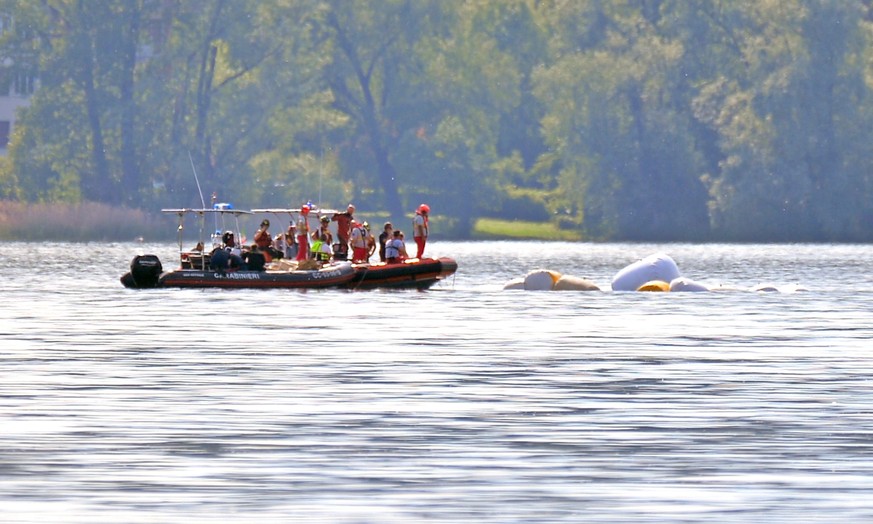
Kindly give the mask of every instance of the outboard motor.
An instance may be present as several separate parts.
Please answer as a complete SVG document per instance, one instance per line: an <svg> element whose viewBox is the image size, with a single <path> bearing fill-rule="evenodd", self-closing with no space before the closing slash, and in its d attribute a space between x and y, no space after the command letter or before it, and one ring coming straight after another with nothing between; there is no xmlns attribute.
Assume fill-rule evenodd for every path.
<svg viewBox="0 0 873 524"><path fill-rule="evenodd" d="M157 286L162 270L162 264L156 255L145 254L147 255L139 255L133 258L130 265L130 278L136 288L152 288Z"/></svg>

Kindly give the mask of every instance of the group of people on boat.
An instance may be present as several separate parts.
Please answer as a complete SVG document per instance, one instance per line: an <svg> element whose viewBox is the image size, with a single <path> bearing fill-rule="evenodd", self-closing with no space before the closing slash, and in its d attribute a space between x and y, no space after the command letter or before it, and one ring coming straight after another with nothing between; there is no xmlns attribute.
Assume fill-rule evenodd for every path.
<svg viewBox="0 0 873 524"><path fill-rule="evenodd" d="M245 249L236 241L235 234L231 231L225 231L221 237L222 245L214 249L210 255L210 268L214 270L222 270L230 268L245 269L258 271L263 270L267 261L268 253L258 248L257 244L253 245L251 249Z"/></svg>
<svg viewBox="0 0 873 524"><path fill-rule="evenodd" d="M354 263L368 263L378 248L380 261L389 264L399 263L411 257L407 253L403 231L395 230L390 222L386 222L378 238L374 237L367 221L360 222L354 217L355 205L348 204L346 211L320 216L317 229L310 231L309 215L312 211L311 204L303 204L296 221L291 220L285 232L272 236L269 231L270 221L264 218L254 236L252 247L244 249L237 241L232 231L226 231L221 238L221 246L216 248L211 255L210 268L220 270L230 268L262 270L266 263L279 259L296 260L299 266L305 261L314 261L319 265L335 261L345 261L350 260ZM429 232L428 220L430 209L427 204L422 204L416 210L413 222L413 236L417 248L415 258L422 259ZM330 228L332 222L336 223L336 242Z"/></svg>

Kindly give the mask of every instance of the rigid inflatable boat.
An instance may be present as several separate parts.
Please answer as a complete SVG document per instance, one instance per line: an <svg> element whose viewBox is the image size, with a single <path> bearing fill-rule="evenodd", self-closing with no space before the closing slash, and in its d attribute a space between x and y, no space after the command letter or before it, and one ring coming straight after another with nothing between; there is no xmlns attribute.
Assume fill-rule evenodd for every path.
<svg viewBox="0 0 873 524"><path fill-rule="evenodd" d="M166 272L159 258L152 254L137 255L130 263L130 270L121 277L121 283L127 288L159 288L164 287L187 288L314 288L340 287L355 290L360 289L388 288L425 290L455 273L458 266L456 261L450 257L409 259L399 263L353 263L346 261L320 262L310 259L300 261L281 259L267 263L263 254L256 250L246 251L226 247L224 236L242 239L239 218L256 212L295 215L298 210L284 209L268 209L249 211L236 210L229 204L213 204L213 208L193 209L166 209L161 211L179 215L179 247L180 267ZM185 218L192 215L199 220L200 241L194 249L183 249L182 233L185 229ZM204 248L208 241L203 238L206 228L206 217L213 217L215 222L211 227L211 249ZM321 216L328 216L336 211L316 209L304 219L319 221ZM234 241L229 244L240 246Z"/></svg>
<svg viewBox="0 0 873 524"><path fill-rule="evenodd" d="M128 288L312 288L338 287L350 282L358 274L350 262L343 262L323 264L310 260L265 264L264 253L239 251L238 255L231 254L230 249L223 246L225 236L243 239L239 222L240 216L253 215L251 211L236 210L228 203L214 203L212 208L201 208L165 209L161 211L178 215L180 268L164 272L160 258L152 254L137 255L130 263L130 270L121 277L121 283ZM182 234L185 229L184 221L190 215L199 220L200 241L194 249L186 250L182 248L183 243ZM202 237L206 228L206 217L213 217L211 241L212 249L203 248L207 241ZM238 257L238 268L230 262L234 256Z"/></svg>
<svg viewBox="0 0 873 524"><path fill-rule="evenodd" d="M454 274L458 266L454 259L447 257L434 258L409 259L399 263L354 264L356 274L354 278L344 286L351 289L400 288L426 289Z"/></svg>

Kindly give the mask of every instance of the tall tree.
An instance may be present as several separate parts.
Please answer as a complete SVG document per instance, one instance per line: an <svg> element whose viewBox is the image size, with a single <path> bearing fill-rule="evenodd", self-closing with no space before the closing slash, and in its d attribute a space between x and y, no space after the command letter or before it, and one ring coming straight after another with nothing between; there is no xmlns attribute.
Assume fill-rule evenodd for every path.
<svg viewBox="0 0 873 524"><path fill-rule="evenodd" d="M501 124L525 113L520 109L527 80L520 70L525 54L506 44L506 32L523 28L520 39L538 38L537 29L526 1L506 2L442 2L442 24L418 45L419 56L425 67L419 84L429 111L419 113L420 119L402 135L402 153L398 156L404 167L401 178L410 193L420 198L413 205L428 199L432 208L453 217L451 232L462 237L469 235L478 216L497 207L500 197L499 184L504 166L513 164L515 157L521 158L522 143L514 142L519 149L511 149L510 141L503 142L505 155L509 160L503 161L499 149L501 139L509 136L501 132Z"/></svg>
<svg viewBox="0 0 873 524"><path fill-rule="evenodd" d="M869 48L869 41L865 44L859 24L864 23L859 6L853 3L834 3L815 0L799 0L795 2L754 2L734 4L730 18L749 28L737 42L746 67L733 79L722 78L703 89L696 103L698 116L717 129L725 156L721 171L711 179L712 217L720 236L745 240L780 238L799 240L858 239L868 237L861 216L869 185L858 160L869 156L869 146L851 138L859 130L870 129L869 90L857 65Z"/></svg>
<svg viewBox="0 0 873 524"><path fill-rule="evenodd" d="M700 180L702 166L692 138L690 115L676 79L681 77L682 43L660 32L659 4L637 3L602 5L598 2L564 4L552 14L556 27L568 28L568 33L557 33L553 42L554 64L541 70L537 77L537 95L549 109L544 122L544 131L550 143L560 155L563 166L561 177L568 208L579 210L586 230L595 237L634 239L662 239L701 238L707 233L706 191ZM591 28L587 39L579 36L571 27ZM579 47L580 41L592 47L588 49Z"/></svg>
<svg viewBox="0 0 873 524"><path fill-rule="evenodd" d="M398 175L392 156L397 146L397 138L428 104L414 88L423 71L415 50L417 43L429 34L430 13L439 19L441 7L439 2L402 0L347 2L340 0L328 0L321 27L330 43L331 61L325 73L337 109L348 115L354 124L353 133L366 140L358 143L354 134L349 136L351 149L347 149L346 161L351 171L359 173L361 182L366 183L369 172L374 174L388 210L393 216L402 216L404 208L398 185Z"/></svg>

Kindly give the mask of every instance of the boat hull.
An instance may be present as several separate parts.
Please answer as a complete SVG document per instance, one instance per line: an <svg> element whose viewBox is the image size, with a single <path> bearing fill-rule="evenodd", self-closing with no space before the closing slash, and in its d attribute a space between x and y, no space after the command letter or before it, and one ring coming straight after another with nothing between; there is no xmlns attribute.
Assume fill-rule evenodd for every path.
<svg viewBox="0 0 873 524"><path fill-rule="evenodd" d="M447 257L436 258L414 259L394 264L379 263L375 264L355 264L356 276L344 286L351 289L361 290L381 288L408 289L428 289L438 282L454 274L458 266L454 259Z"/></svg>
<svg viewBox="0 0 873 524"><path fill-rule="evenodd" d="M251 271L244 270L223 272L193 269L178 269L161 273L157 278L150 282L144 282L141 278L137 279L129 272L121 277L122 284L130 288L202 288L293 289L319 289L344 286L357 276L356 270L349 264L338 264L317 270Z"/></svg>

